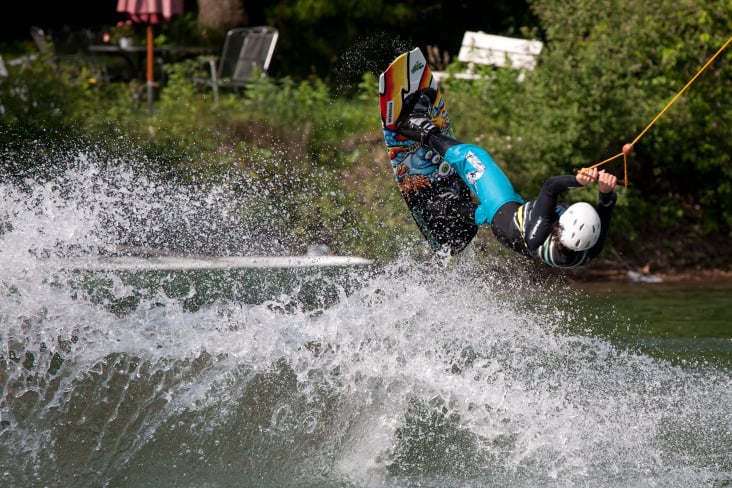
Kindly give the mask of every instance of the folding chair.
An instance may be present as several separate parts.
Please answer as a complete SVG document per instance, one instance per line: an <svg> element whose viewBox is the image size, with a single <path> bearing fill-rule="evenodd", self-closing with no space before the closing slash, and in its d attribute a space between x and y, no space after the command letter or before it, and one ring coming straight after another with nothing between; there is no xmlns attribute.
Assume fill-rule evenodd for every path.
<svg viewBox="0 0 732 488"><path fill-rule="evenodd" d="M217 58L200 58L209 65L209 78L194 77L194 81L212 87L215 106L219 105L219 88L241 88L252 80L252 76L258 72L262 78L267 74L279 35L276 28L268 26L257 26L259 27L237 28L228 31L221 56Z"/></svg>

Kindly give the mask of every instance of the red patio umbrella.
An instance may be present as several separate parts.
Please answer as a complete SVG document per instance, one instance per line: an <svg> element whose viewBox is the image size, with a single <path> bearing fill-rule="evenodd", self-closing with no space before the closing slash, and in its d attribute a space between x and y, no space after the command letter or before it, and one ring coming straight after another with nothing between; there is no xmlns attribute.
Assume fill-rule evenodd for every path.
<svg viewBox="0 0 732 488"><path fill-rule="evenodd" d="M183 13L183 0L118 0L117 11L128 14L132 21L138 23L145 23L147 26L146 36L147 58L147 91L148 111L152 111L152 105L154 81L154 46L153 25L160 24L169 21L172 17Z"/></svg>

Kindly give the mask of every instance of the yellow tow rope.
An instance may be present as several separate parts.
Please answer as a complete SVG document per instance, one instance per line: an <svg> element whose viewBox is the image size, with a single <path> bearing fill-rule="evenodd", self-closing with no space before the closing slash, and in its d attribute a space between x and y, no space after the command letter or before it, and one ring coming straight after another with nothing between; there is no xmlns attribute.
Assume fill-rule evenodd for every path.
<svg viewBox="0 0 732 488"><path fill-rule="evenodd" d="M627 165L628 155L632 150L634 146L638 141L664 114L671 106L690 86L700 75L732 41L732 35L722 46L689 81L668 103L648 125L632 142L624 145L621 152L605 160L591 166L586 169L592 169L605 164L621 156L624 158L624 180L623 185L627 188L629 182L628 178Z"/></svg>

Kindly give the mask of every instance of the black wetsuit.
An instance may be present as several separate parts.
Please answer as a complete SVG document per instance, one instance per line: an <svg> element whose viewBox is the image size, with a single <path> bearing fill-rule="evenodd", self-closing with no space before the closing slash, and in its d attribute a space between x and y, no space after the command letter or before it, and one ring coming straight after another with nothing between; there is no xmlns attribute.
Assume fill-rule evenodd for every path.
<svg viewBox="0 0 732 488"><path fill-rule="evenodd" d="M607 193L599 193L599 200L596 209L600 218L601 226L600 234L597 241L593 247L584 251L573 251L562 246L556 240L550 237L555 224L568 205L558 203L558 198L561 192L581 186L574 175L563 175L548 178L536 198L521 205L514 202L510 202L501 207L496 215L492 224L493 231L499 241L510 249L538 259L553 267L573 267L583 265L600 253L604 246L610 225L612 211L617 198L615 192Z"/></svg>
<svg viewBox="0 0 732 488"><path fill-rule="evenodd" d="M526 202L510 201L500 206L488 222L498 241L506 247L524 255L536 258L553 267L573 267L585 264L600 253L605 243L616 198L615 192L599 194L599 200L596 207L601 223L601 230L597 243L586 251L573 251L564 247L551 237L552 230L561 213L568 205L558 203L558 197L564 191L581 186L573 175L561 175L547 179L536 199ZM454 254L463 249L476 233L476 209L480 206L473 201L467 183L472 183L468 175L460 175L460 180L433 187L412 208L412 213L422 232L435 247L437 242ZM453 147L462 143L440 133L434 133L425 141L443 156ZM462 165L448 159L459 175ZM451 186L455 191L446 191Z"/></svg>

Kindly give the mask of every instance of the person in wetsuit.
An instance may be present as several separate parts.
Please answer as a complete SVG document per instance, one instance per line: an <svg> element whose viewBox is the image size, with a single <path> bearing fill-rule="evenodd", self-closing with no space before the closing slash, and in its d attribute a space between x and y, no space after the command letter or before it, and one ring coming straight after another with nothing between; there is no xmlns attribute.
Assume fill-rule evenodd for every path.
<svg viewBox="0 0 732 488"><path fill-rule="evenodd" d="M443 183L423 193L412 212L422 232L434 246L454 254L459 252L473 239L479 225L489 225L498 241L509 249L541 261L550 266L566 268L584 265L601 252L606 240L613 208L617 199L614 189L617 183L617 176L595 168L580 171L577 175L562 175L548 178L534 200L526 201L514 190L512 184L485 150L476 145L462 143L443 133L432 123L432 113L436 92L431 88L418 93L411 110L405 110L397 125L397 131L402 135L432 148L445 159L436 170L448 172L454 169L459 178L445 178ZM558 203L559 194L567 190L587 185L594 182L598 182L599 198L596 208L585 202L572 204ZM470 195L471 190L480 202L474 202Z"/></svg>

